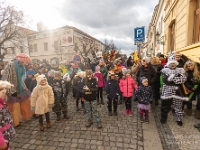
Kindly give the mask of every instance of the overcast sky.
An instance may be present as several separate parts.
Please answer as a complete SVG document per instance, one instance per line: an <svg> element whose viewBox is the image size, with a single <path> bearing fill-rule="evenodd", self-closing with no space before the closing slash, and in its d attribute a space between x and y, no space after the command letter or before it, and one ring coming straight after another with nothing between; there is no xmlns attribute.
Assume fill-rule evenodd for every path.
<svg viewBox="0 0 200 150"><path fill-rule="evenodd" d="M30 24L30 28L36 30L36 23L41 21L50 29L51 29L67 25L73 26L81 30L102 41L102 42L106 39L113 40L116 46L121 49L128 54L134 51L136 48L134 45L133 31L135 27L145 26L146 31L147 33L148 28L154 8L158 3L159 0L8 0L10 4L15 5L18 9L22 10L31 22Z"/></svg>

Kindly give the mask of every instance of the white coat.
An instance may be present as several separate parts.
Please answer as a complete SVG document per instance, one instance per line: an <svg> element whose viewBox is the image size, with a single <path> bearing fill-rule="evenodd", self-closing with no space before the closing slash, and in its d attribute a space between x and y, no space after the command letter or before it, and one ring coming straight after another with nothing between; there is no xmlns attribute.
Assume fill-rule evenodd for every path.
<svg viewBox="0 0 200 150"><path fill-rule="evenodd" d="M52 87L47 84L45 86L39 85L36 86L33 91L31 95L31 107L34 107L35 109L35 114L41 115L46 113L50 111L51 109L49 107L50 104L54 104L54 96L53 92Z"/></svg>

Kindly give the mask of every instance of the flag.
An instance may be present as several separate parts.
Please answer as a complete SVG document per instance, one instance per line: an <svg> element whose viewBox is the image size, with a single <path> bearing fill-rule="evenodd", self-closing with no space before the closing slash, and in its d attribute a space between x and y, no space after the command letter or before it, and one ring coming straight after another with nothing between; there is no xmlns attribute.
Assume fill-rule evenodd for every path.
<svg viewBox="0 0 200 150"><path fill-rule="evenodd" d="M134 52L133 57L134 57L134 61L137 61L139 58L136 52Z"/></svg>

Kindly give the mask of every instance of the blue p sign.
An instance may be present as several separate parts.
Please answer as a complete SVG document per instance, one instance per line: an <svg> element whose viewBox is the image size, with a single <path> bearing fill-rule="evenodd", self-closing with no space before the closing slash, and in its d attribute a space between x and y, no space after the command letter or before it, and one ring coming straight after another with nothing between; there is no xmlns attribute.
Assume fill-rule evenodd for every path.
<svg viewBox="0 0 200 150"><path fill-rule="evenodd" d="M141 42L145 41L145 27L137 27L139 28L135 28L134 31L134 36L135 42Z"/></svg>

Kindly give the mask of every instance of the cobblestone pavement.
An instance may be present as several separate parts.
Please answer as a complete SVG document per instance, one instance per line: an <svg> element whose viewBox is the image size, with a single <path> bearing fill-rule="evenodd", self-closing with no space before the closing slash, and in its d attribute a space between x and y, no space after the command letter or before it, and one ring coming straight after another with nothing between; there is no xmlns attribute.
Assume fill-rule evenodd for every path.
<svg viewBox="0 0 200 150"><path fill-rule="evenodd" d="M43 132L39 131L39 124L37 119L31 119L25 122L22 122L20 126L16 128L16 137L11 143L11 149L14 150L64 150L79 150L91 149L98 150L133 150L144 150L143 136L142 125L138 119L138 115L136 105L133 101L133 117L122 115L125 108L124 104L118 106L118 116L108 116L108 113L106 105L102 105L98 106L98 108L102 122L103 128L98 130L95 123L89 128L85 128L86 119L86 115L84 115L82 110L77 112L75 109L75 101L70 99L68 103L69 112L70 120L63 120L60 122L56 122L56 115L51 112L51 120L52 128L48 129Z"/></svg>
<svg viewBox="0 0 200 150"><path fill-rule="evenodd" d="M160 105L157 107L151 109L155 110L153 111L154 117L156 121L157 129L158 127L159 134L162 144L164 150L199 150L200 148L200 133L195 127L194 129L194 124L199 123L200 123L200 120L195 119L194 116L188 116L185 114L184 113L183 120L183 126L181 127L179 127L176 123L175 119L171 112L169 113L167 123L163 125L159 123L160 117ZM192 106L194 106L193 109L195 109L195 105ZM185 109L186 111L186 106Z"/></svg>

